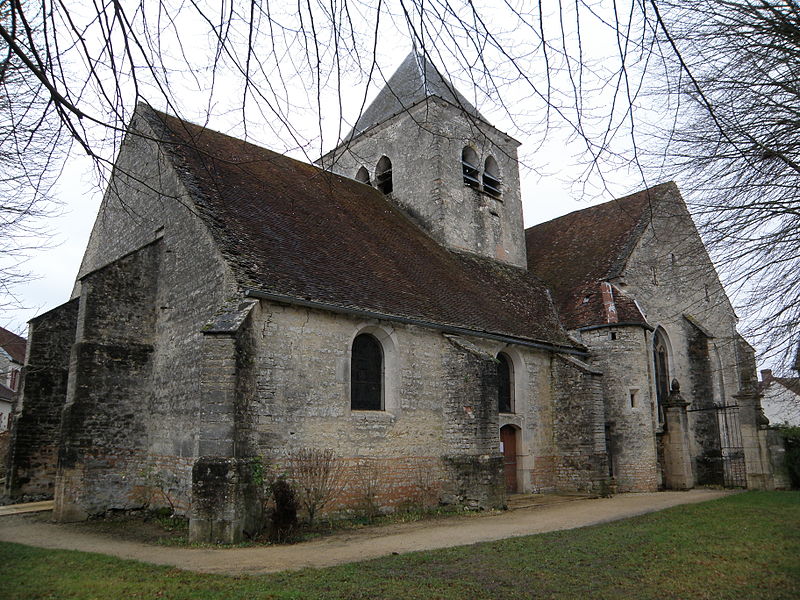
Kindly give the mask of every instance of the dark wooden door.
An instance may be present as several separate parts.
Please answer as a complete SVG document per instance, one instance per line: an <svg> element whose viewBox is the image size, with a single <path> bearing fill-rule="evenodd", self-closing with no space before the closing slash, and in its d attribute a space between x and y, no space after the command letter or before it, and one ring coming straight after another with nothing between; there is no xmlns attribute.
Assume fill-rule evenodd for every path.
<svg viewBox="0 0 800 600"><path fill-rule="evenodd" d="M515 428L509 424L500 429L500 435L502 451L504 458L504 469L506 485L506 491L510 493L514 493L518 492L517 483L517 432Z"/></svg>

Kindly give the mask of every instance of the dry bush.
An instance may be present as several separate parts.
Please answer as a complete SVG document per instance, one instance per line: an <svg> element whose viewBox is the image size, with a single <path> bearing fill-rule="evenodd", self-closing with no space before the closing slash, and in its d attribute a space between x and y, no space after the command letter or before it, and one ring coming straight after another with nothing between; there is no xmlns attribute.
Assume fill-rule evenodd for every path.
<svg viewBox="0 0 800 600"><path fill-rule="evenodd" d="M344 463L331 449L302 448L289 455L288 466L288 475L296 491L300 505L305 509L308 515L309 524L313 524L316 515L340 495L344 485Z"/></svg>
<svg viewBox="0 0 800 600"><path fill-rule="evenodd" d="M357 491L356 501L358 510L364 514L367 518L372 519L380 513L380 507L378 499L382 492L385 478L381 468L381 462L377 459L364 458L360 460L353 470L351 484Z"/></svg>

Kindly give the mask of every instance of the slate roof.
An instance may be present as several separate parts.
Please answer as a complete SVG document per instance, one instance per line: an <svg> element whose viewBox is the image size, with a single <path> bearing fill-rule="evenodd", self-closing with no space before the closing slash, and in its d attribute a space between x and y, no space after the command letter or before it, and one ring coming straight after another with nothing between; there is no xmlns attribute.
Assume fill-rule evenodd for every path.
<svg viewBox="0 0 800 600"><path fill-rule="evenodd" d="M545 286L525 270L465 253L453 252L439 245L376 189L229 136L194 125L146 108L140 108L160 136L185 184L191 190L200 213L233 268L241 286L273 294L474 330L575 347L561 326Z"/></svg>
<svg viewBox="0 0 800 600"><path fill-rule="evenodd" d="M483 117L478 111L450 82L446 81L432 64L423 56L419 55L416 51L412 51L361 115L347 138L353 138L376 124L381 123L395 115L400 113L431 96L436 96L462 109L467 113L484 121Z"/></svg>
<svg viewBox="0 0 800 600"><path fill-rule="evenodd" d="M19 363L24 364L27 341L26 339L12 332L0 327L0 347L8 353L14 361Z"/></svg>
<svg viewBox="0 0 800 600"><path fill-rule="evenodd" d="M526 234L527 253L529 270L544 281L551 289L565 328L572 329L611 323L600 284L621 274L626 262L651 216L654 203L663 197L677 193L677 188L673 182L668 182L613 201L583 209L527 229ZM640 323L645 324L646 320L633 300L614 287L612 291L617 314L617 322Z"/></svg>
<svg viewBox="0 0 800 600"><path fill-rule="evenodd" d="M15 397L15 392L8 387L4 384L0 383L0 400L8 402L13 402Z"/></svg>

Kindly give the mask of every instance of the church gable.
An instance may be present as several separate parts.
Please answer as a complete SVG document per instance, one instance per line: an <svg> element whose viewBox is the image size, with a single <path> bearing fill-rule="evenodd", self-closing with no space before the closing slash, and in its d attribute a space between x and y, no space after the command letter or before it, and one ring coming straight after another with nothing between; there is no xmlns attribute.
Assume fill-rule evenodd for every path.
<svg viewBox="0 0 800 600"><path fill-rule="evenodd" d="M611 274L615 284L635 298L652 324L657 325L660 319L677 320L685 314L712 336L726 337L732 335L737 318L690 214L676 186L670 184L667 193L657 196L641 223L641 230L620 268Z"/></svg>

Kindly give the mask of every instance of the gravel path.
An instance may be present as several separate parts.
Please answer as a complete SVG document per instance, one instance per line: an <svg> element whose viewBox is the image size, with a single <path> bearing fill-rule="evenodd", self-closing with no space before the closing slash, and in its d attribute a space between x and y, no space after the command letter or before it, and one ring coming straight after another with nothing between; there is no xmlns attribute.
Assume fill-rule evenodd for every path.
<svg viewBox="0 0 800 600"><path fill-rule="evenodd" d="M287 546L273 546L217 549L164 547L74 531L59 525L35 520L25 515L0 517L0 540L53 549L69 549L100 553L200 572L227 574L257 574L313 567L323 567L369 559L392 554L448 547L598 524L656 511L677 505L701 502L729 495L730 491L710 490L692 490L685 492L667 492L618 495L612 498L579 500L547 506L517 509L498 514L456 517L433 521L399 524L345 532L314 541Z"/></svg>

